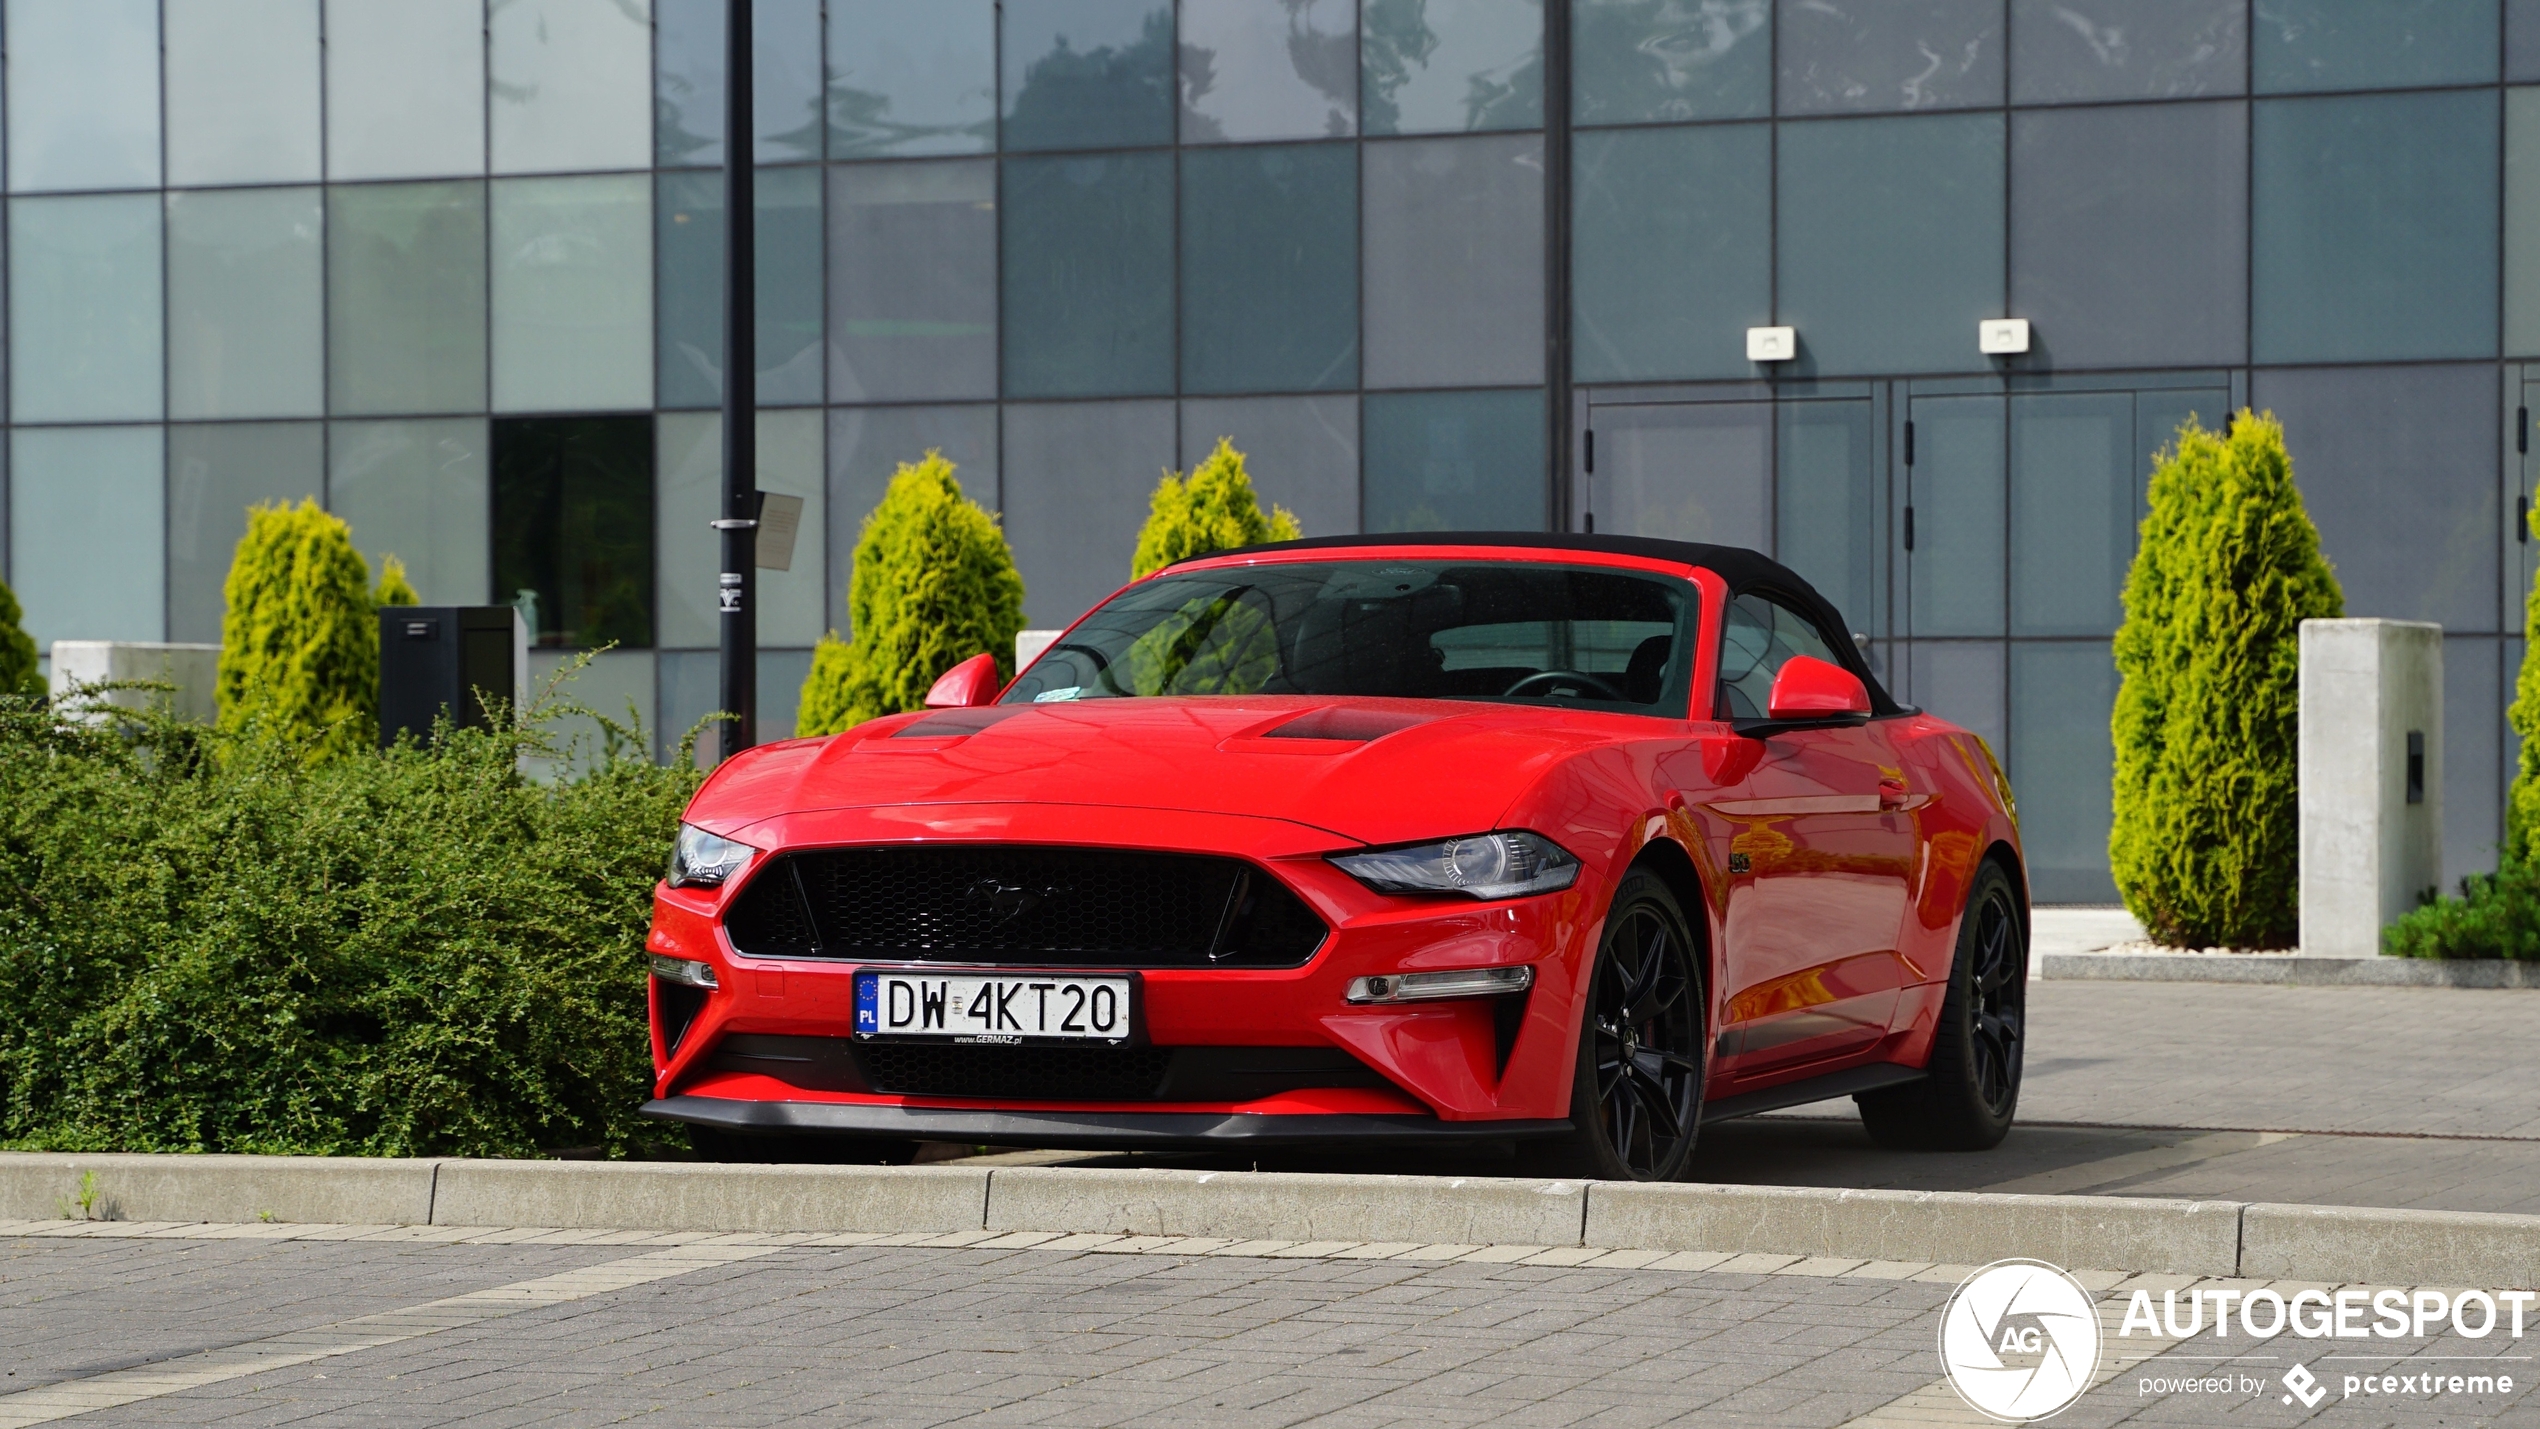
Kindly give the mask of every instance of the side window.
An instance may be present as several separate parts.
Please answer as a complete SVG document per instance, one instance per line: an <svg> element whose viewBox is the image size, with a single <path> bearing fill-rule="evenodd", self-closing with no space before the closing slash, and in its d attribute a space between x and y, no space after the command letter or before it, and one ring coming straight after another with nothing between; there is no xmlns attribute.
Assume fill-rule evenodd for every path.
<svg viewBox="0 0 2540 1429"><path fill-rule="evenodd" d="M1836 664L1842 663L1817 627L1800 613L1762 593L1749 593L1732 599L1724 615L1720 670L1721 703L1730 719L1759 719L1765 717L1771 686L1782 665L1793 656L1804 654Z"/></svg>

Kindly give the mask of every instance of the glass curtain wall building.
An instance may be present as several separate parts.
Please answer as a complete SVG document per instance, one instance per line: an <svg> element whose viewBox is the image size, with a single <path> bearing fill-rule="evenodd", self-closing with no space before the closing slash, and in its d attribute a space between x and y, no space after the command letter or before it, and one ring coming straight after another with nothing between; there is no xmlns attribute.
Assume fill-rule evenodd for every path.
<svg viewBox="0 0 2540 1429"><path fill-rule="evenodd" d="M895 464L940 448L1010 532L1036 626L1065 622L1122 581L1152 484L1229 435L1310 534L1426 528L1591 529L1750 543L1791 561L1846 611L1898 693L1985 732L2014 772L2041 899L2105 900L2111 637L2151 460L2179 425L2253 403L2285 419L2302 487L2355 613L2441 621L2447 629L2446 813L2451 873L2491 864L2511 746L2501 716L2535 557L2517 522L2534 493L2526 381L2540 387L2540 82L2540 0L757 0L759 485L807 501L793 568L762 574L762 709L782 731L814 640L841 627L852 542ZM6 567L36 638L217 639L222 578L250 502L313 496L347 518L366 554L400 556L428 601L518 601L558 652L613 643L578 695L674 737L712 704L720 331L721 0L5 0ZM1979 319L2029 318L2027 354L1982 355ZM1750 364L1746 328L1795 327L1794 361Z"/></svg>

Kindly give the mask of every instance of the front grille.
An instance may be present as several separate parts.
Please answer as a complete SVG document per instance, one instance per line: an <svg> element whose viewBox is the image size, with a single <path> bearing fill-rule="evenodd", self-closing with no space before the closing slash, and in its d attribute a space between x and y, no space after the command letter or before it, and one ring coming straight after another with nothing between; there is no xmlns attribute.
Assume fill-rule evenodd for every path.
<svg viewBox="0 0 2540 1429"><path fill-rule="evenodd" d="M1161 967L1290 967L1306 961L1329 931L1320 919L1279 881L1241 860L1214 856L1011 845L963 845L812 850L779 855L752 879L725 916L736 949L753 956L1044 966Z"/></svg>
<svg viewBox="0 0 2540 1429"><path fill-rule="evenodd" d="M907 1095L1077 1101L1139 1101L1153 1098L1172 1060L1172 1049L1045 1046L1004 1047L960 1045L867 1044L855 1048L856 1057L874 1091Z"/></svg>
<svg viewBox="0 0 2540 1429"><path fill-rule="evenodd" d="M1242 1102L1302 1089L1387 1088L1392 1084L1357 1059L1333 1047L1104 1047L854 1042L847 1038L733 1033L716 1045L704 1063L706 1070L757 1073L806 1090L1026 1101Z"/></svg>

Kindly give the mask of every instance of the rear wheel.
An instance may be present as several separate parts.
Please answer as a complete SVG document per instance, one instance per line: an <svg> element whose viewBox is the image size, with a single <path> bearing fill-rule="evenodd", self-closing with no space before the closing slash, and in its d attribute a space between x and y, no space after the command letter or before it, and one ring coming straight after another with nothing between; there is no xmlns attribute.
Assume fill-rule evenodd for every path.
<svg viewBox="0 0 2540 1429"><path fill-rule="evenodd" d="M914 1159L919 1145L916 1141L792 1134L757 1134L693 1125L688 1128L691 1146L700 1160L736 1163L875 1165L907 1165Z"/></svg>
<svg viewBox="0 0 2540 1429"><path fill-rule="evenodd" d="M1999 864L1986 863L1979 872L1962 919L1948 987L1924 1080L1855 1096L1868 1134L1882 1145L1908 1149L1985 1150L2001 1142L2013 1122L2020 1085L2024 1047L2027 946L2011 879Z"/></svg>
<svg viewBox="0 0 2540 1429"><path fill-rule="evenodd" d="M1627 874L1609 910L1585 999L1568 1137L1534 1147L1537 1164L1559 1173L1607 1180L1664 1181L1680 1178L1689 1163L1698 1132L1703 1090L1704 1015L1701 978L1686 918L1664 883L1649 872Z"/></svg>

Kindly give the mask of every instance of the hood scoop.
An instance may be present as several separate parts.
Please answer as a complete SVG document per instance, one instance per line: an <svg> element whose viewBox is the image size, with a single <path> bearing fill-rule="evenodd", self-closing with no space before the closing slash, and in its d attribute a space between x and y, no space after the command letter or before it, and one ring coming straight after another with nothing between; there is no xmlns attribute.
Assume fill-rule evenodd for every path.
<svg viewBox="0 0 2540 1429"><path fill-rule="evenodd" d="M1341 706L1314 710L1261 733L1260 738L1369 742L1437 718L1429 713L1367 709Z"/></svg>
<svg viewBox="0 0 2540 1429"><path fill-rule="evenodd" d="M1030 706L986 706L950 710L928 715L897 730L889 737L896 739L939 739L960 738L978 733L1006 719L1029 712Z"/></svg>

